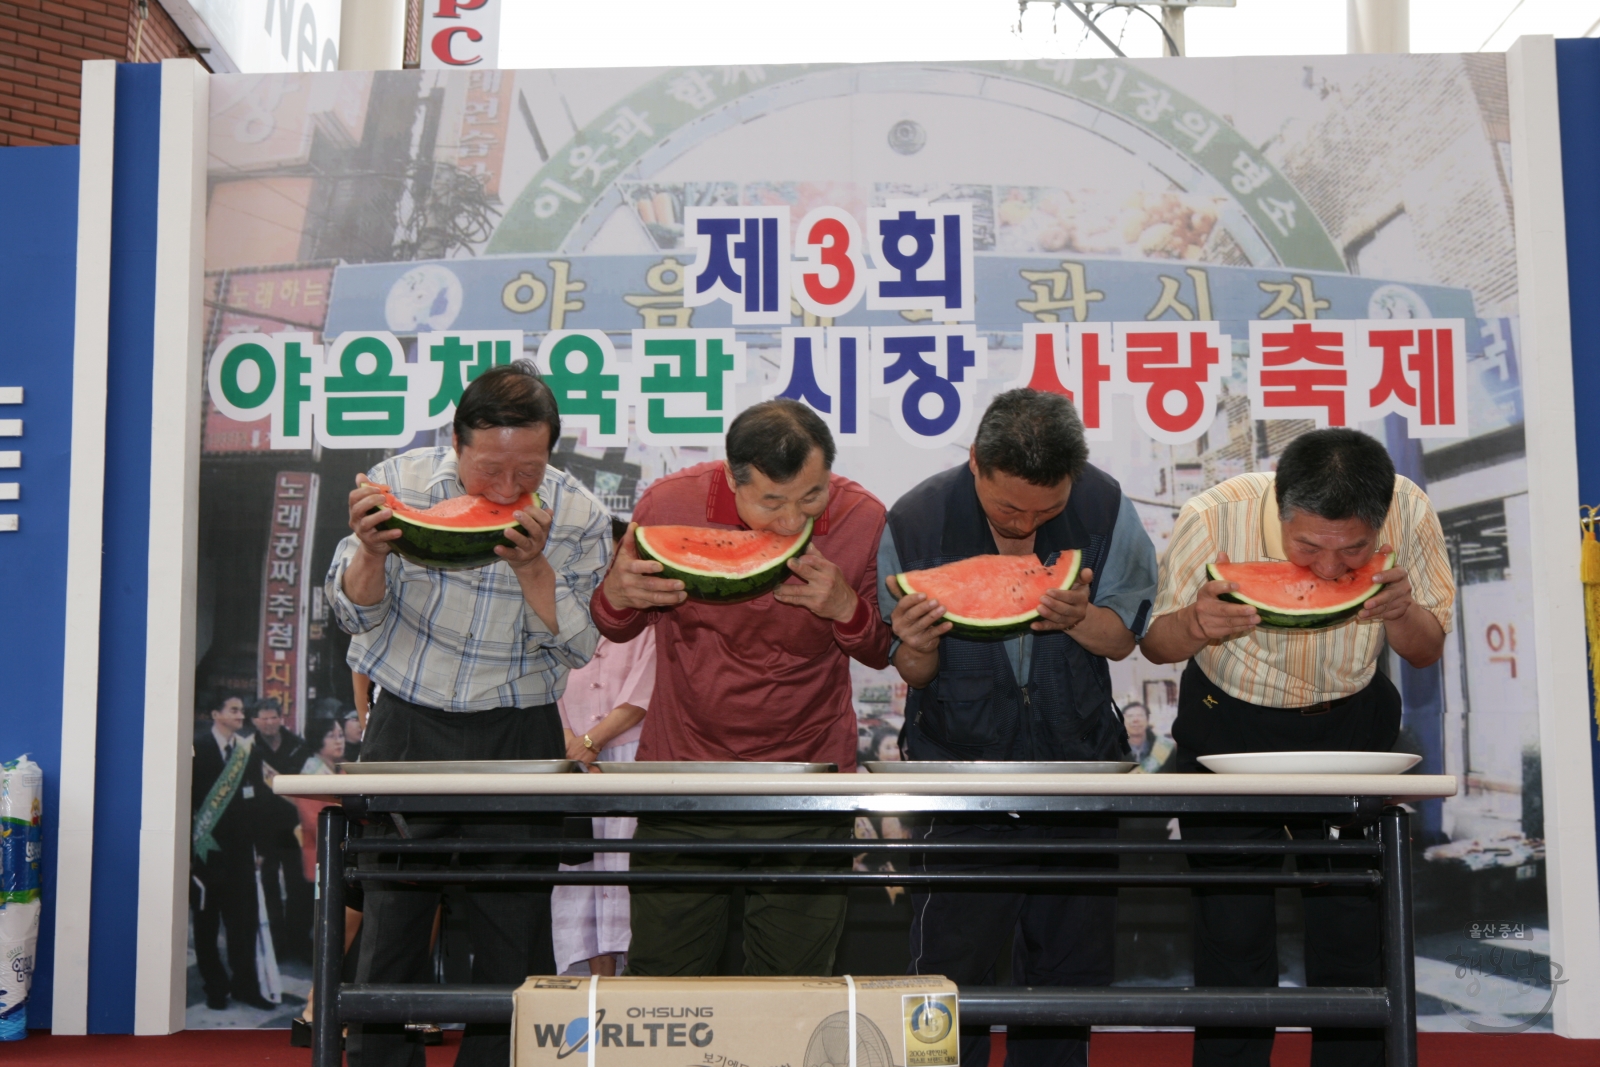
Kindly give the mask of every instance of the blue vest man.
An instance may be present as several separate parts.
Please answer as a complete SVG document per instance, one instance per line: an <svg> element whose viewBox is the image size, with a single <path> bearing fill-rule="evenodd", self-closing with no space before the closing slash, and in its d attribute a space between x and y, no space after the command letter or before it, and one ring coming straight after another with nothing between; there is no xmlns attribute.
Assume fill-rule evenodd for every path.
<svg viewBox="0 0 1600 1067"><path fill-rule="evenodd" d="M879 604L896 637L891 660L909 688L901 747L907 760L1081 761L1130 759L1125 729L1112 699L1108 661L1128 656L1146 626L1158 579L1156 552L1133 506L1113 478L1089 464L1082 423L1068 398L1019 388L996 396L981 420L967 464L934 475L901 497L891 511L880 547L879 573L886 576L986 554L1030 555L1046 562L1057 552L1081 548L1084 568L1072 589L1047 593L1031 633L1003 642L975 642L950 636L942 605L919 594L900 598L885 584ZM1066 892L913 892L912 973L943 974L962 984L994 984L997 948L1015 934L1011 981L1020 985L1091 986L1111 983L1116 890ZM1103 857L1009 859L1005 845L1032 839L1114 835L1114 824L1040 818L968 819L940 816L917 825L913 837L930 841L995 841L999 850L972 865L928 863L926 869L1000 866L1021 872L1052 865L1101 865ZM1011 1067L1087 1065L1087 1030L1023 1027L1007 1032ZM987 1034L963 1038L963 1067L982 1067L988 1055Z"/></svg>

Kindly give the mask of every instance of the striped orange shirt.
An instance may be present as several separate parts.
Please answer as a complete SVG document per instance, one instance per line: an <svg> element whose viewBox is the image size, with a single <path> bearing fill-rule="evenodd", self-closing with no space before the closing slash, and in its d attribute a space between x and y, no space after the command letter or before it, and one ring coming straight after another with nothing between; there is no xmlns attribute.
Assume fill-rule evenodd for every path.
<svg viewBox="0 0 1600 1067"><path fill-rule="evenodd" d="M1231 696L1259 705L1294 708L1353 695L1371 682L1385 640L1382 622L1351 619L1336 626L1308 633L1262 628L1205 646L1193 657L1208 678ZM1286 560L1272 474L1250 473L1230 479L1192 498L1181 510L1161 565L1159 590L1151 618L1169 614L1193 602L1208 577L1205 566L1225 551L1232 562ZM1414 600L1434 615L1447 633L1452 629L1455 585L1439 521L1425 493L1409 479L1397 475L1392 503L1379 540L1392 545L1409 577Z"/></svg>

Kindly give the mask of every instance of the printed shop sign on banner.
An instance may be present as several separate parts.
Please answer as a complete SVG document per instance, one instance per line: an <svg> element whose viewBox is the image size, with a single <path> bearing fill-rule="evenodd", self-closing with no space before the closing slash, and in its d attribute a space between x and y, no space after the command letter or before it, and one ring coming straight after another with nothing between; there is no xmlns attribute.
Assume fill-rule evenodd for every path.
<svg viewBox="0 0 1600 1067"><path fill-rule="evenodd" d="M281 471L275 476L269 537L264 568L259 646L259 685L262 698L277 698L287 724L303 726L306 691L308 596L313 576L309 574L319 478L316 474L303 471Z"/></svg>
<svg viewBox="0 0 1600 1067"><path fill-rule="evenodd" d="M571 425L584 427L590 445L627 445L630 425L647 445L719 445L747 376L747 345L737 327L778 327L779 371L765 395L792 397L818 410L845 446L869 444L867 405L881 399L900 438L930 449L966 439L973 429L978 385L989 378L989 338L979 327L971 203L907 201L871 211L866 233L854 216L831 207L802 218L793 250L789 207L696 207L685 214L693 261L676 267L678 320L661 316L658 328L631 330L630 359L623 359L604 329L552 329L539 341L537 360ZM211 400L225 416L245 423L270 418L273 449L404 447L419 432L447 425L464 388L485 370L524 353L523 331L419 331L414 361L392 331L345 331L324 347L306 333L238 334L219 344L208 369ZM1412 438L1467 436L1467 348L1464 319L1315 320L1311 301L1302 321L1251 321L1245 342L1251 419L1311 419L1321 426L1350 426L1391 413L1404 416ZM1235 341L1217 321L1199 321L1186 305L1187 317L1129 322L1023 322L1023 373L1013 384L1060 392L1074 399L1092 439L1112 439L1112 395L1129 395L1138 427L1153 440L1172 445L1193 442L1213 426L1222 381L1231 375ZM864 304L867 312L896 312L909 326L790 326L796 317L830 324ZM527 271L505 285L504 301L543 304L550 286ZM725 306L734 328L671 328L715 304Z"/></svg>

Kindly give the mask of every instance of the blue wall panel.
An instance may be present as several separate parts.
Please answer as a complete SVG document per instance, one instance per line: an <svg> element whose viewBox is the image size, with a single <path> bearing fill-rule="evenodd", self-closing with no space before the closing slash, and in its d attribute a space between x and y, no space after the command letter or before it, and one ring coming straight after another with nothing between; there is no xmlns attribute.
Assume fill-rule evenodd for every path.
<svg viewBox="0 0 1600 1067"><path fill-rule="evenodd" d="M0 482L20 484L20 500L0 502L0 512L19 515L19 531L0 534L0 660L7 665L0 693L0 761L29 752L44 770L43 910L33 989L27 1011L31 1026L50 1026L59 803L63 650L70 457L78 157L77 147L0 148L0 290L14 311L7 318L5 343L0 346L0 386L24 388L24 404L0 406L0 418L24 420L22 438L0 438L0 450L21 452L21 468L0 468Z"/></svg>
<svg viewBox="0 0 1600 1067"><path fill-rule="evenodd" d="M1600 259L1593 254L1600 241L1600 119L1600 39L1557 40L1558 86L1572 331L1574 400L1578 417L1577 445L1581 503L1600 504L1600 435L1594 428L1593 412L1600 411L1600 317L1589 313L1600 290ZM1600 743L1593 721L1590 726L1592 760L1595 767L1596 805L1600 810Z"/></svg>
<svg viewBox="0 0 1600 1067"><path fill-rule="evenodd" d="M104 545L102 582L88 1018L90 1033L132 1033L134 1017L143 716L145 675L151 411L160 95L159 64L123 65L117 68L109 329Z"/></svg>

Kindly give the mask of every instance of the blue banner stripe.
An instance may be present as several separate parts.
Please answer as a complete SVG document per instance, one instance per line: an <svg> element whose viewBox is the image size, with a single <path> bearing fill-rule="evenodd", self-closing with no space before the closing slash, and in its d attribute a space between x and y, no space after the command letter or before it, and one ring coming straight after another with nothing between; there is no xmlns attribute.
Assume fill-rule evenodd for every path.
<svg viewBox="0 0 1600 1067"><path fill-rule="evenodd" d="M105 503L99 693L97 731L88 1023L90 1033L132 1033L134 1017L146 634L151 409L160 102L160 64L124 64L117 71L109 337Z"/></svg>

